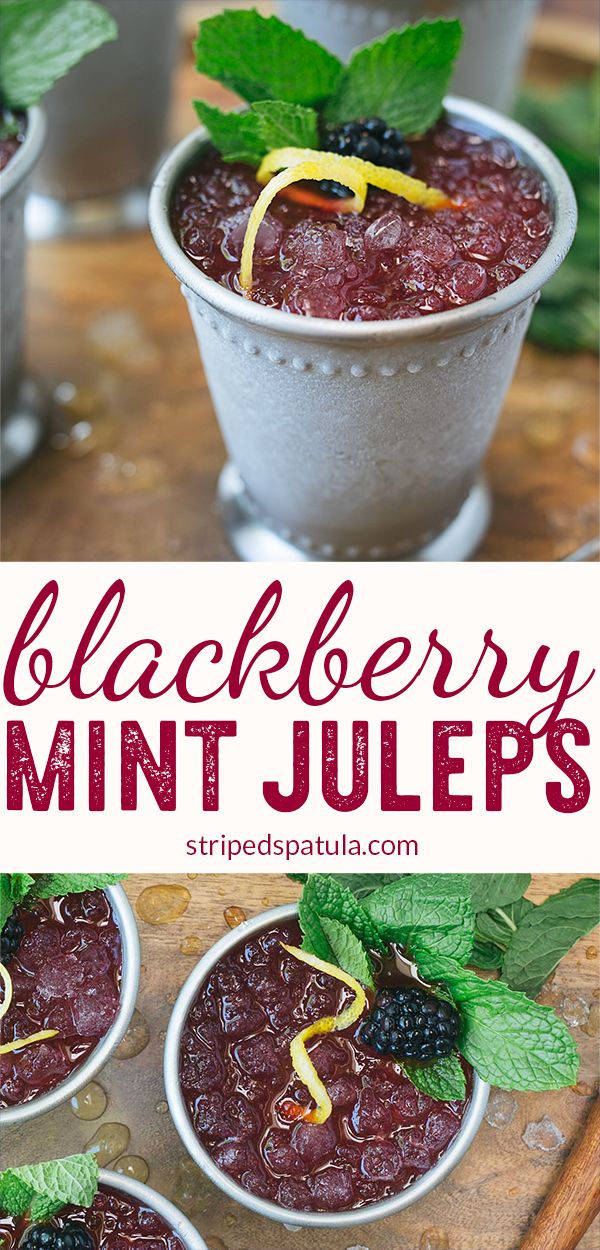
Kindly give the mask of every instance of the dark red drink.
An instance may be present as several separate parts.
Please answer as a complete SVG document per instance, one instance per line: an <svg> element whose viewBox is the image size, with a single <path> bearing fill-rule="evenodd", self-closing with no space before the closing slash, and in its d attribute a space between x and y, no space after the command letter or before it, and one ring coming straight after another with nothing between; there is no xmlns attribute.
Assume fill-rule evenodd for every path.
<svg viewBox="0 0 600 1250"><path fill-rule="evenodd" d="M292 1103L310 1103L310 1095L292 1068L289 1049L292 1038L307 1024L340 1011L353 995L339 981L319 972L282 950L281 942L298 945L302 939L296 922L266 929L258 938L242 943L219 961L192 1005L181 1040L180 1085L196 1134L217 1165L253 1193L291 1209L306 1211L342 1211L377 1202L403 1190L432 1167L457 1135L468 1102L441 1103L419 1093L392 1058L383 1058L357 1038L358 1026L307 1043L309 1052L331 1098L334 1111L323 1125L288 1119Z"/></svg>
<svg viewBox="0 0 600 1250"><path fill-rule="evenodd" d="M0 1056L0 1107L26 1102L55 1088L86 1060L110 1028L118 1012L122 962L121 937L106 894L98 890L37 901L30 906L21 907L14 913L23 930L23 937L7 965L13 984L13 1001L1 1024L2 1043L25 1038L44 1030L57 1030L56 1037L31 1044L17 1051Z"/></svg>
<svg viewBox="0 0 600 1250"><path fill-rule="evenodd" d="M183 1244L180 1238L157 1212L131 1195L102 1186L89 1209L65 1207L59 1216L54 1217L45 1227L61 1229L68 1223L83 1227L91 1233L97 1250L121 1250L137 1243L144 1250L183 1250ZM0 1215L0 1244L8 1250L17 1247L28 1226L27 1220Z"/></svg>
<svg viewBox="0 0 600 1250"><path fill-rule="evenodd" d="M24 116L12 114L4 118L0 109L0 173L4 170L18 150L24 140L26 125Z"/></svg>
<svg viewBox="0 0 600 1250"><path fill-rule="evenodd" d="M551 237L553 222L548 190L536 171L520 163L511 145L502 138L484 138L441 121L422 139L411 143L415 176L466 204L461 210L427 211L397 196L370 188L364 212L346 214L293 203L279 196L268 211L259 231L254 258L253 300L297 314L355 321L404 319L440 312L475 302L511 284L540 257ZM173 231L185 254L209 277L237 292L242 245L250 210L261 190L249 165L228 165L213 153L198 159L181 180L173 196L171 218Z"/></svg>

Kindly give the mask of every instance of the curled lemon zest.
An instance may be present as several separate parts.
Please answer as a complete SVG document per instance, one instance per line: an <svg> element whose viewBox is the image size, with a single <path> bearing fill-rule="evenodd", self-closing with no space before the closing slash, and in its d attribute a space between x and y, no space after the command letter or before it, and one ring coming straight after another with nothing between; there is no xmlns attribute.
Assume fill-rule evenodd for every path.
<svg viewBox="0 0 600 1250"><path fill-rule="evenodd" d="M254 247L260 225L271 203L282 190L297 181L331 179L349 187L354 194L344 200L335 202L335 212L363 212L369 184L397 195L417 205L433 210L450 207L454 202L445 193L399 171L379 166L359 158L305 148L288 147L273 150L264 157L256 174L257 180L264 188L253 207L248 222L243 245L239 279L241 288L247 296L251 297Z"/></svg>
<svg viewBox="0 0 600 1250"><path fill-rule="evenodd" d="M344 983L354 992L355 996L351 1003L336 1016L323 1017L304 1028L294 1037L290 1045L290 1054L294 1070L311 1095L316 1105L312 1110L295 1103L292 1107L293 1117L315 1124L323 1124L332 1113L332 1101L306 1049L306 1042L314 1036L345 1029L358 1020L367 1005L367 996L359 982L339 968L294 946L280 943L284 950L308 965Z"/></svg>
<svg viewBox="0 0 600 1250"><path fill-rule="evenodd" d="M57 1036L57 1030L44 1030L24 1038L0 1045L0 1055L7 1054L23 1048L31 1044ZM0 1020L4 1017L9 1009L13 995L13 983L8 969L0 962L0 977L2 981L4 990L4 998L0 1008Z"/></svg>

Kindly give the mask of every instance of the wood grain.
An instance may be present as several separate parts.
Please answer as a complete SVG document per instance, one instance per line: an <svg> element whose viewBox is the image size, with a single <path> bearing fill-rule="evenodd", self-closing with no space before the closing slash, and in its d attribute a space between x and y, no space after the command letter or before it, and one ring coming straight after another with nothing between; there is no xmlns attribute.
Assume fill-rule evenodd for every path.
<svg viewBox="0 0 600 1250"><path fill-rule="evenodd" d="M74 398L53 404L51 435L45 449L3 492L2 557L7 560L233 560L215 508L215 486L225 454L185 305L176 281L159 256L147 231L105 239L53 241L30 246L28 358L51 394L67 382L74 388ZM486 463L494 495L494 519L478 558L493 560L553 560L561 557L598 533L598 362L592 355L556 356L527 344ZM182 40L182 60L175 86L171 132L174 140L196 125L190 99L201 94L223 104L228 94L194 74L189 55L190 26ZM573 37L557 48L556 33L542 23L547 43L532 58L531 73L536 81L553 82L586 68ZM222 6L204 3L189 6L187 21ZM586 50L595 47L587 36Z"/></svg>
<svg viewBox="0 0 600 1250"><path fill-rule="evenodd" d="M428 1229L446 1235L437 1242L451 1250L516 1250L556 1179L584 1123L598 1086L599 934L581 940L561 964L542 1000L560 1005L566 993L584 1001L591 1014L573 1032L583 1058L578 1087L548 1094L516 1094L514 1120L504 1129L484 1123L471 1150L450 1177L423 1202L394 1218L355 1229L319 1234L317 1242L311 1229L286 1234L281 1227L252 1215L208 1185L186 1158L165 1106L161 1067L164 1035L175 996L193 966L194 958L180 952L181 939L196 934L204 951L227 929L223 911L230 905L241 906L248 916L298 897L298 887L284 876L229 874L151 878L146 875L130 876L126 888L133 905L144 887L159 881L185 884L191 895L188 909L176 923L159 927L139 921L143 969L138 1006L147 1023L151 1039L142 1054L127 1060L113 1059L98 1078L110 1098L102 1121L127 1123L131 1133L129 1152L144 1156L150 1165L150 1183L187 1206L213 1250L347 1250L358 1245L373 1250L422 1250ZM2 1150L5 1166L65 1154L85 1147L98 1125L77 1120L67 1105L28 1126L3 1132ZM522 1138L526 1124L540 1120L547 1114L565 1136L562 1146L549 1152L528 1148ZM575 880L574 876L535 876L529 895L537 901ZM582 1238L580 1250L597 1250L599 1229L597 1224ZM560 1250L548 1243L543 1250Z"/></svg>

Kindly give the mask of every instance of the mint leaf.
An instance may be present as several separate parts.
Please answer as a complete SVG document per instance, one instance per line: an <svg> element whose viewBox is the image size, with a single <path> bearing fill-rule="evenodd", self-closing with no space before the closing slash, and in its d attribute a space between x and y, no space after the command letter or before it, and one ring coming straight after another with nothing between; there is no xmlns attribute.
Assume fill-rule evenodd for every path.
<svg viewBox="0 0 600 1250"><path fill-rule="evenodd" d="M422 1067L405 1063L403 1069L407 1077L418 1090L431 1098L443 1101L449 1101L464 1100L466 1093L466 1077L458 1056L453 1053L449 1056L436 1059L432 1064Z"/></svg>
<svg viewBox="0 0 600 1250"><path fill-rule="evenodd" d="M54 83L87 54L107 41L117 38L117 25L103 6L91 0L43 0L11 0L2 4L2 50L0 56L0 97L4 105L18 109L23 109L38 102Z"/></svg>
<svg viewBox="0 0 600 1250"><path fill-rule="evenodd" d="M258 165L266 151L265 145L259 133L258 118L249 112L240 113L234 112L225 112L200 100L194 100L194 107L200 120L205 126L213 143L227 162L239 161L253 165Z"/></svg>
<svg viewBox="0 0 600 1250"><path fill-rule="evenodd" d="M229 10L200 22L195 48L197 70L225 85L249 102L272 99L310 106L321 105L334 90L342 73L342 62L317 43L310 40L300 31L293 29L275 17L264 18L253 10Z"/></svg>
<svg viewBox="0 0 600 1250"><path fill-rule="evenodd" d="M314 110L297 105L274 100L261 101L254 104L245 112L225 112L198 99L194 104L197 114L207 129L212 141L226 161L240 161L254 165L258 165L263 156L272 149L287 146L318 148L319 142L317 114Z"/></svg>
<svg viewBox="0 0 600 1250"><path fill-rule="evenodd" d="M538 993L545 981L574 943L593 929L600 920L600 884L596 879L584 878L549 898L526 914L511 937L504 961L503 979L512 988L533 996Z"/></svg>
<svg viewBox="0 0 600 1250"><path fill-rule="evenodd" d="M496 945L490 942L484 942L477 938L474 943L472 954L469 959L469 964L482 970L489 971L498 970L502 967L503 959L503 951Z"/></svg>
<svg viewBox="0 0 600 1250"><path fill-rule="evenodd" d="M386 947L378 926L365 908L348 889L340 885L334 877L320 874L311 874L304 888L303 897L320 918L325 917L337 920L348 926L365 947L385 953Z"/></svg>
<svg viewBox="0 0 600 1250"><path fill-rule="evenodd" d="M0 931L15 908L24 900L34 882L34 878L25 873L15 873L11 874L0 874Z"/></svg>
<svg viewBox="0 0 600 1250"><path fill-rule="evenodd" d="M453 64L461 45L462 29L460 21L440 19L432 22L423 21L415 25L392 31L382 39L357 50L353 55L332 97L325 106L325 113L329 121L340 123L363 117L377 116L410 135L422 133L431 127L441 112L443 99L451 79Z"/></svg>
<svg viewBox="0 0 600 1250"><path fill-rule="evenodd" d="M404 876L366 897L363 906L376 923L385 940L400 943L416 960L422 950L436 952L465 963L472 952L474 921L468 877L462 874L419 874Z"/></svg>
<svg viewBox="0 0 600 1250"><path fill-rule="evenodd" d="M80 893L101 889L119 882L125 878L126 874L113 873L79 874L62 874L42 874L36 878L33 893L36 897L47 898L74 893Z"/></svg>
<svg viewBox="0 0 600 1250"><path fill-rule="evenodd" d="M331 875L339 884L350 890L358 899L362 899L384 885L397 881L402 874L384 873L337 873ZM303 883L307 882L309 873L289 873L287 878Z"/></svg>
<svg viewBox="0 0 600 1250"><path fill-rule="evenodd" d="M315 110L295 103L288 103L278 100L258 101L251 106L251 113L257 117L259 132L264 144L265 152L281 147L290 146L315 149L320 148L320 141L318 125L318 116Z"/></svg>
<svg viewBox="0 0 600 1250"><path fill-rule="evenodd" d="M429 979L443 981L450 991L463 1019L457 1048L483 1079L503 1089L540 1091L561 1088L575 1083L578 1075L579 1059L576 1046L565 1024L551 1008L541 1006L499 981L483 980L454 961L434 954L424 955L419 960L420 973Z"/></svg>
<svg viewBox="0 0 600 1250"><path fill-rule="evenodd" d="M317 912L310 902L303 894L298 903L298 918L303 934L302 949L328 962L333 962L333 954L323 929Z"/></svg>
<svg viewBox="0 0 600 1250"><path fill-rule="evenodd" d="M33 1218L47 1218L65 1205L90 1207L98 1188L98 1163L92 1154L81 1154L39 1164L7 1169L0 1174L0 1208L14 1214L23 1214L22 1204L26 1196ZM21 1204L21 1210L17 1212L13 1209L16 1204Z"/></svg>
<svg viewBox="0 0 600 1250"><path fill-rule="evenodd" d="M475 912L482 912L514 902L523 896L531 883L531 874L471 874L470 878L471 888L471 898Z"/></svg>
<svg viewBox="0 0 600 1250"><path fill-rule="evenodd" d="M536 910L535 905L529 900L524 898L503 907L497 907L485 912L478 913L476 920L476 932L479 937L496 944L502 952L506 951L516 930L526 916Z"/></svg>
<svg viewBox="0 0 600 1250"><path fill-rule="evenodd" d="M367 952L361 942L347 925L339 921L322 915L320 921L321 925L333 952L337 966L364 985L374 989L373 970L371 962Z"/></svg>
<svg viewBox="0 0 600 1250"><path fill-rule="evenodd" d="M0 1174L0 1212L4 1212L18 1217L24 1215L29 1209L34 1193L33 1189L9 1171Z"/></svg>

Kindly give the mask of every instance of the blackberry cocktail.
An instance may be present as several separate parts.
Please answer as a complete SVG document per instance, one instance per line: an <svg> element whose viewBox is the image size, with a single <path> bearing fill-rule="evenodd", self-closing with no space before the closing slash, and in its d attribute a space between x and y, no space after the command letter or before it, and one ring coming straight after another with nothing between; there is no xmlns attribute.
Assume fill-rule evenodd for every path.
<svg viewBox="0 0 600 1250"><path fill-rule="evenodd" d="M107 895L99 889L47 898L30 898L14 910L2 930L2 962L6 973L11 999L0 1025L2 1046L10 1049L0 1055L0 1107L25 1103L56 1088L88 1058L111 1027L119 1010L122 963L121 936Z"/></svg>
<svg viewBox="0 0 600 1250"><path fill-rule="evenodd" d="M392 960L377 964L377 994L371 993L359 1018L348 1027L307 1042L308 1055L331 1101L331 1111L322 1122L312 1122L318 1113L308 1088L293 1067L290 1048L299 1032L347 1009L354 996L349 987L283 948L282 944L297 949L302 936L296 922L270 926L220 959L201 988L189 1012L181 1038L180 1087L195 1134L218 1167L252 1193L291 1210L314 1212L348 1211L393 1196L431 1169L458 1133L469 1100L441 1102L419 1092L404 1073L397 1054L410 1052L421 1062L450 1053L456 1036L453 1010L400 978Z"/></svg>
<svg viewBox="0 0 600 1250"><path fill-rule="evenodd" d="M305 184L303 202L285 199L285 190L271 205L261 222L254 251L252 300L301 315L352 321L396 320L443 312L473 303L511 284L540 258L552 233L552 211L546 186L536 172L521 163L513 147L504 139L484 137L441 120L424 136L405 145L409 173L429 186L441 189L453 203L434 211L372 186L361 213L340 212L331 185ZM172 229L186 256L206 275L240 294L240 260L251 211L262 189L249 165L226 163L214 150L200 156L179 182L172 199ZM383 162L395 154L383 140L386 123L372 119L366 126L381 129L381 141L372 138L375 157ZM343 127L327 140L338 147L343 147ZM368 146L359 136L349 142L359 152ZM297 194L297 184L287 194Z"/></svg>
<svg viewBox="0 0 600 1250"><path fill-rule="evenodd" d="M154 1209L134 1196L102 1185L89 1208L67 1206L51 1220L37 1223L10 1215L0 1216L0 1242L6 1250L69 1250L118 1250L137 1245L153 1250L184 1250L183 1241Z"/></svg>

